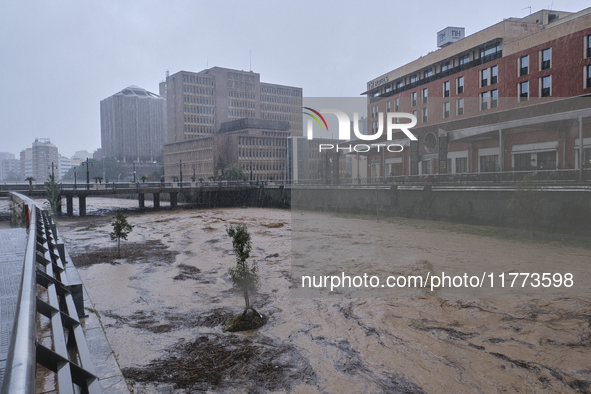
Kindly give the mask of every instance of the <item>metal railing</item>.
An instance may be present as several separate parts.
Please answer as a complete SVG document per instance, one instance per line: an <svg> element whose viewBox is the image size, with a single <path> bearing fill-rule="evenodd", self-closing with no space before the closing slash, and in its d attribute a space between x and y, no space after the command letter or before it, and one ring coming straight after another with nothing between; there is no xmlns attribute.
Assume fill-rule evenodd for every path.
<svg viewBox="0 0 591 394"><path fill-rule="evenodd" d="M540 184L567 185L587 185L591 184L591 169L584 169L583 174L583 179L580 181L580 174L579 170L560 170L555 170L514 171L494 172L469 173L451 174L433 174L411 175L361 178L340 178L336 184L332 178L329 183L325 180L315 179L302 179L290 182L291 185L338 185L342 186L371 185L378 185L382 184L393 185L435 184L446 185L484 184L499 183L517 184L525 181Z"/></svg>
<svg viewBox="0 0 591 394"><path fill-rule="evenodd" d="M337 184L341 185L411 184L422 183L447 184L484 183L499 182L512 183L521 182L526 180L538 183L569 184L577 183L582 184L587 184L591 182L591 168L584 168L582 181L579 169L563 169L516 171L476 172L452 174L432 174L370 177L362 178L341 176ZM107 190L128 191L132 193L142 192L142 189L186 189L204 187L242 187L246 186L315 185L335 184L333 178L328 182L324 179L301 179L297 180L228 181L164 182L115 182L99 184L89 184L90 188L86 190L86 184L60 183L60 190L78 190L82 191L93 190ZM29 184L0 184L0 191L29 191ZM42 185L33 185L33 191L46 191L46 187Z"/></svg>
<svg viewBox="0 0 591 394"><path fill-rule="evenodd" d="M12 196L24 204L28 229L28 237L23 268L23 274L16 313L1 394L35 394L37 363L56 374L59 393L73 394L77 393L100 394L101 390L90 358L90 354L72 295L69 289L63 262L63 252L60 256L57 241L58 233L48 213L40 208L30 199L14 192ZM49 318L52 344L48 347L39 342L37 336L37 313ZM45 297L40 297L37 285L42 289Z"/></svg>

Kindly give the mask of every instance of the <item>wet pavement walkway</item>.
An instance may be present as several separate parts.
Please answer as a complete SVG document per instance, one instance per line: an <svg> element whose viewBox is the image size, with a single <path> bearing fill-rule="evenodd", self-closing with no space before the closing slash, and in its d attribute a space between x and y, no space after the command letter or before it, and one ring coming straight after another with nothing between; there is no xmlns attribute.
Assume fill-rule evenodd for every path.
<svg viewBox="0 0 591 394"><path fill-rule="evenodd" d="M22 274L22 269L27 239L27 231L22 228L2 228L0 231L0 387L2 384L6 361L10 344L15 315L18 302L18 298Z"/></svg>

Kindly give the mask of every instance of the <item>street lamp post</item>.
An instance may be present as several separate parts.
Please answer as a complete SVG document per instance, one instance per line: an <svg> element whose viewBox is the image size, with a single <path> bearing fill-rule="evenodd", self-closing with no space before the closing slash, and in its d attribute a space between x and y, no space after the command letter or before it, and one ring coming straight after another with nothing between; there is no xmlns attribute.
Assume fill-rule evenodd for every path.
<svg viewBox="0 0 591 394"><path fill-rule="evenodd" d="M77 189L77 174L76 176L77 167L73 167L74 175L74 189Z"/></svg>
<svg viewBox="0 0 591 394"><path fill-rule="evenodd" d="M183 183L182 176L182 159L179 159L179 163L180 177L179 176L180 180L180 186L182 189L182 181Z"/></svg>
<svg viewBox="0 0 591 394"><path fill-rule="evenodd" d="M48 169L51 168L52 172L52 180L54 180L55 182L54 173L54 168L58 166L56 166L54 165L54 161L53 163L52 161L51 166L48 167Z"/></svg>
<svg viewBox="0 0 591 394"><path fill-rule="evenodd" d="M136 170L135 161L133 164L133 182L136 183Z"/></svg>
<svg viewBox="0 0 591 394"><path fill-rule="evenodd" d="M93 162L89 162L89 158L87 156L86 162L82 162L81 165L86 165L86 189L89 190L89 184L90 186L89 179L89 164L92 165L93 165Z"/></svg>

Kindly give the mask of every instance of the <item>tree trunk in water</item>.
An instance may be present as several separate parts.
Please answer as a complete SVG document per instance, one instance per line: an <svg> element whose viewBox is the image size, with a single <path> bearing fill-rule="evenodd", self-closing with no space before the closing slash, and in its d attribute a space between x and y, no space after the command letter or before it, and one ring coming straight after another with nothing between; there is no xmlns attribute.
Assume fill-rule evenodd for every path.
<svg viewBox="0 0 591 394"><path fill-rule="evenodd" d="M246 313L250 308L249 295L248 290L243 290L243 295L245 302L245 308L243 314L244 315L246 315Z"/></svg>

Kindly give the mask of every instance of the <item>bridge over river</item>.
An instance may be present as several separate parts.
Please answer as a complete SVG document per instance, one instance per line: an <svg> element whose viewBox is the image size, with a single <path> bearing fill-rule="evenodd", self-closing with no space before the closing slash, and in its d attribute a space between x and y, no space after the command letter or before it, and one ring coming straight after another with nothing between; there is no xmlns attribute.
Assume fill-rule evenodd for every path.
<svg viewBox="0 0 591 394"><path fill-rule="evenodd" d="M74 215L74 199L78 199L79 211L79 216L87 216L86 201L88 197L113 196L135 196L138 200L139 209L146 208L146 195L151 196L155 210L160 208L162 195L169 200L172 209L177 208L180 194L194 195L197 200L205 201L220 200L250 200L256 193L263 188L283 189L283 185L266 184L255 182L197 182L169 183L159 182L92 184L60 184L60 194L66 201L66 212L69 217ZM0 187L0 195L6 195L11 191L17 191L32 197L47 197L46 185L27 185L23 184L17 185L5 184Z"/></svg>

